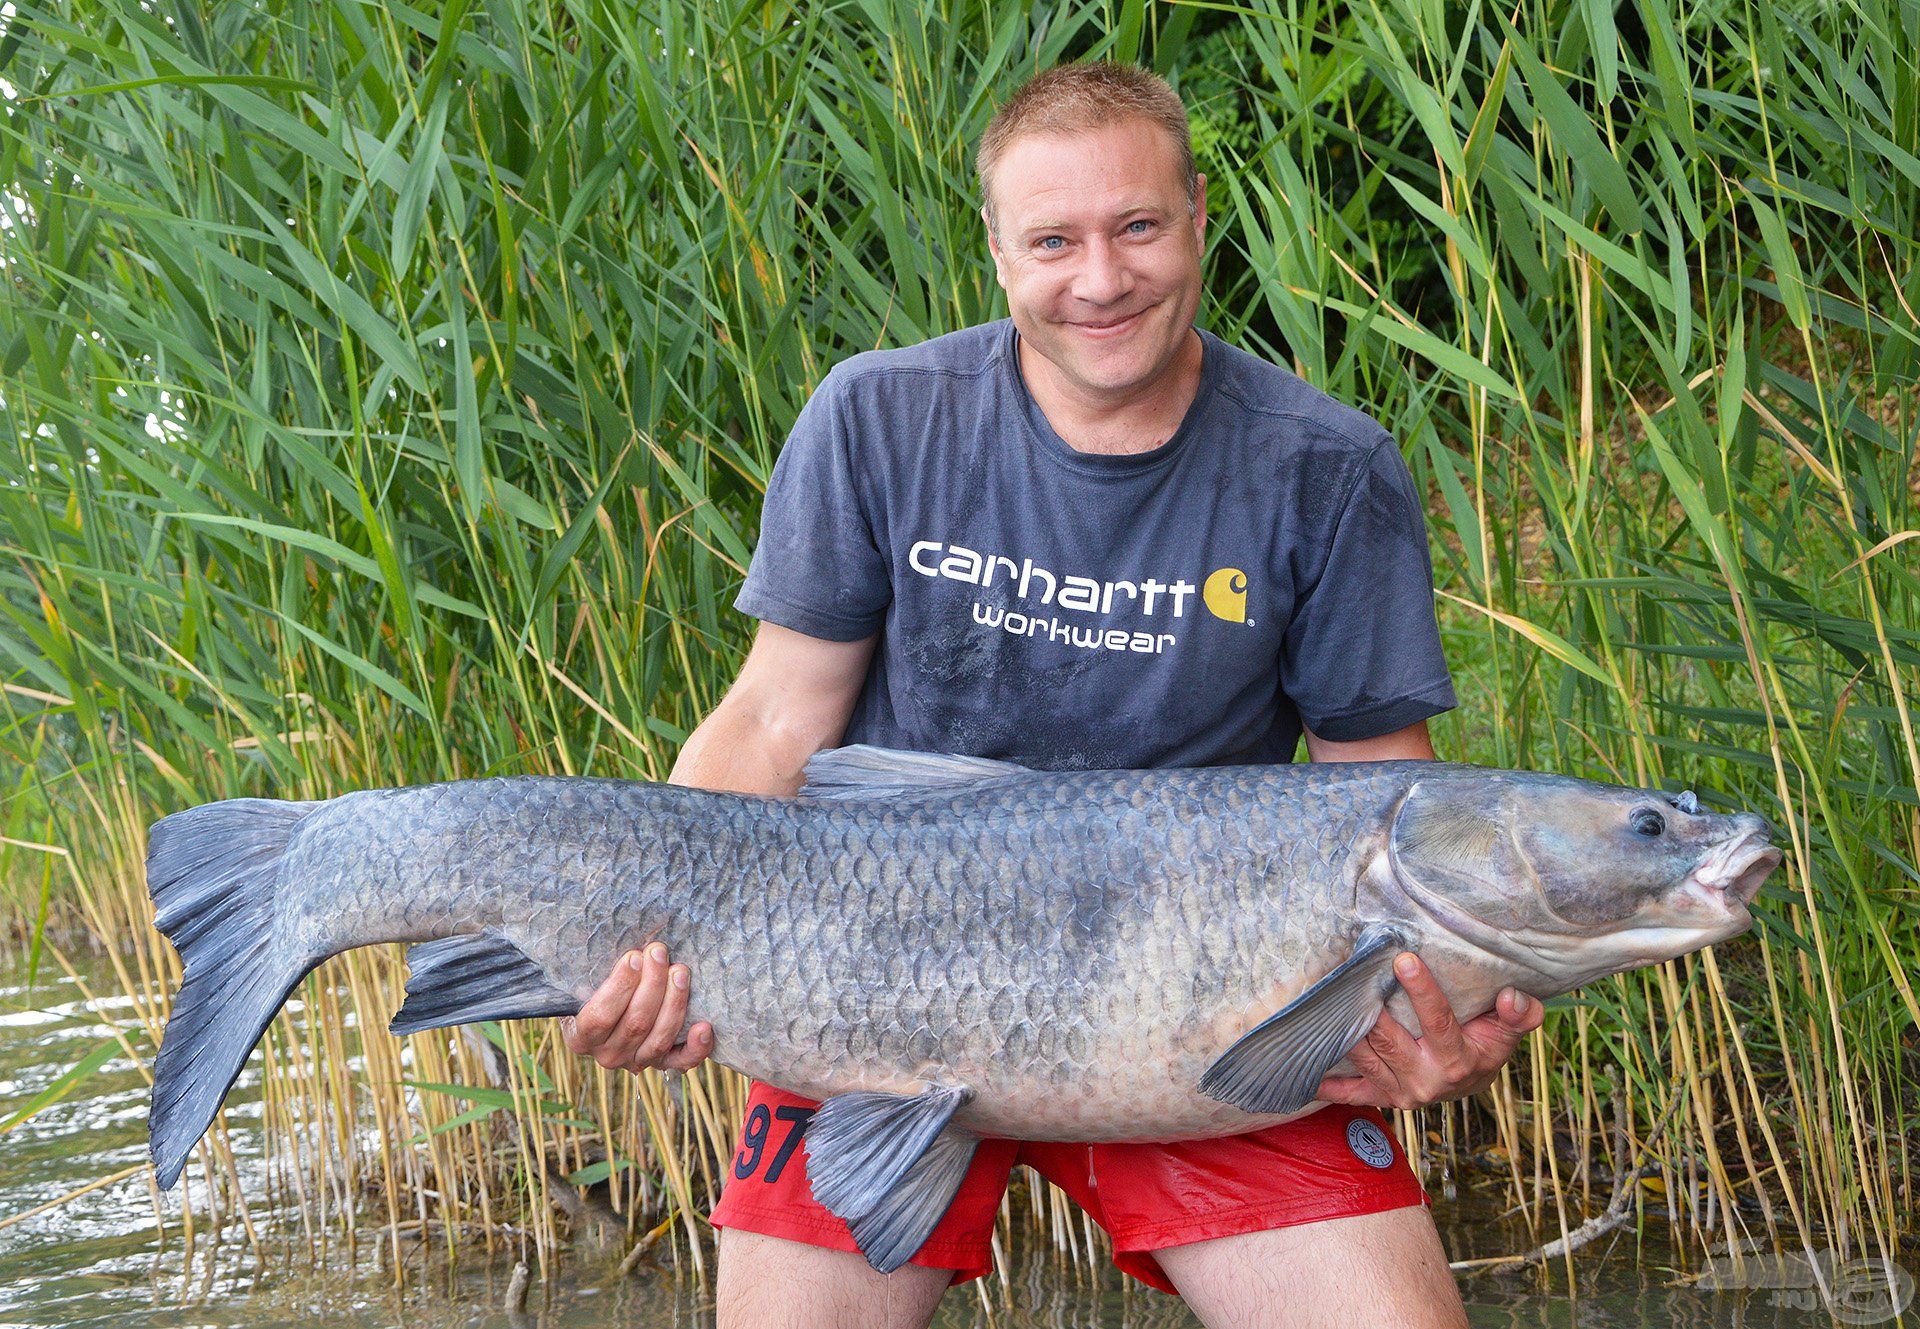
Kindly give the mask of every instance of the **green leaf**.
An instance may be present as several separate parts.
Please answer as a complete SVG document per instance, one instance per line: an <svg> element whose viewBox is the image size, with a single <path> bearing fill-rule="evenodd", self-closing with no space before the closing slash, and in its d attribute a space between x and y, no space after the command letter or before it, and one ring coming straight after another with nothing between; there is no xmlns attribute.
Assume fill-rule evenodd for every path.
<svg viewBox="0 0 1920 1329"><path fill-rule="evenodd" d="M0 1123L0 1135L4 1135L69 1094L85 1079L123 1050L118 1039L108 1039L95 1047L84 1057L60 1075Z"/></svg>
<svg viewBox="0 0 1920 1329"><path fill-rule="evenodd" d="M1342 313L1364 325L1366 331L1413 351L1438 367L1503 399L1519 401L1522 395L1512 383L1459 347L1441 339L1420 325L1407 326L1391 316L1377 317L1381 312L1377 307L1370 309L1330 296L1323 296L1321 301L1326 307Z"/></svg>
<svg viewBox="0 0 1920 1329"><path fill-rule="evenodd" d="M1601 140L1586 112L1574 102L1556 77L1534 52L1533 46L1514 29L1498 7L1491 12L1503 30L1535 102L1559 146L1568 153L1576 168L1617 224L1631 233L1645 230L1647 223L1635 190L1624 168Z"/></svg>
<svg viewBox="0 0 1920 1329"><path fill-rule="evenodd" d="M567 1175L565 1179L570 1185L587 1186L606 1181L615 1171L629 1169L635 1165L630 1160L619 1159L617 1160L604 1160L587 1165Z"/></svg>
<svg viewBox="0 0 1920 1329"><path fill-rule="evenodd" d="M1811 327L1811 314L1802 271L1789 234L1778 213L1755 193L1748 189L1748 201L1760 228L1767 257L1775 276L1781 300L1794 326L1804 333Z"/></svg>
<svg viewBox="0 0 1920 1329"><path fill-rule="evenodd" d="M503 1105L495 1103L476 1105L457 1114L446 1121L411 1138L410 1143L417 1145L425 1142L431 1138L466 1125L488 1118L501 1109Z"/></svg>
<svg viewBox="0 0 1920 1329"><path fill-rule="evenodd" d="M516 1098L512 1092L499 1088L407 1080L402 1083L414 1089L472 1102L493 1108L516 1108ZM565 1114L574 1110L568 1104L542 1099L534 1102L533 1106L544 1112Z"/></svg>

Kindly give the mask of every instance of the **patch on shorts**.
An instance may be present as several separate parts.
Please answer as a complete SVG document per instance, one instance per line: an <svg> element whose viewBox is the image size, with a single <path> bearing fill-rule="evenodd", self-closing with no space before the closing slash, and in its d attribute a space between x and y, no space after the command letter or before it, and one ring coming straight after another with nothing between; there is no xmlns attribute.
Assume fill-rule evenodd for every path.
<svg viewBox="0 0 1920 1329"><path fill-rule="evenodd" d="M1388 1169L1393 1163L1393 1148L1390 1140L1384 1131L1370 1120L1363 1117L1357 1117L1350 1121L1346 1129L1346 1136L1349 1147L1360 1160L1372 1167L1379 1169Z"/></svg>

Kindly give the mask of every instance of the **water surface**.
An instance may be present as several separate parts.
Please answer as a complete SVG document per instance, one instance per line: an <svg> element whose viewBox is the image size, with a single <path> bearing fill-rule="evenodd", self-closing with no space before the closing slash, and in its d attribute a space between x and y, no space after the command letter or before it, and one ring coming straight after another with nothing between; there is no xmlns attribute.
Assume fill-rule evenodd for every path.
<svg viewBox="0 0 1920 1329"><path fill-rule="evenodd" d="M687 1268L648 1266L622 1279L613 1259L571 1252L558 1269L532 1272L524 1313L504 1309L518 1252L467 1249L452 1258L443 1242L403 1242L403 1270L397 1278L376 1217L366 1217L357 1238L301 1231L294 1214L253 1206L257 1252L234 1222L217 1243L202 1233L189 1257L176 1196L157 1196L144 1169L147 1083L130 1059L117 1052L73 1094L0 1138L0 1222L128 1168L133 1175L0 1229L0 1329L16 1326L415 1326L419 1329L492 1326L514 1329L645 1329L712 1324L711 1298ZM1561 1269L1475 1277L1462 1283L1474 1325L1608 1328L1645 1325L1775 1327L1834 1323L1805 1288L1706 1289L1694 1284L1700 1268L1663 1243L1656 1218L1645 1235L1628 1228L1580 1254L1578 1295L1570 1295ZM1010 1254L1008 1275L950 1291L935 1322L946 1327L986 1322L1014 1329L1166 1329L1197 1324L1179 1301L1126 1280L1105 1263L1078 1262L1038 1243ZM93 1013L70 978L43 971L29 992L23 964L0 964L0 1121L10 1116L109 1036L101 1017L133 1025L131 1009L109 998ZM1435 1215L1454 1259L1531 1249L1542 1239L1511 1213L1497 1178L1435 1194ZM256 1060L235 1090L228 1112L236 1154L260 1170ZM87 986L103 996L113 985L105 973Z"/></svg>

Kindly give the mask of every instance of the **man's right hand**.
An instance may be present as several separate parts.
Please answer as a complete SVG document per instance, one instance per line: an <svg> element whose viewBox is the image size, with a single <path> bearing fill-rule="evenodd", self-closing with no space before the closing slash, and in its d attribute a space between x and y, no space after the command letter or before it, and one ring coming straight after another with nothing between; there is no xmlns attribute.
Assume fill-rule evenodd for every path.
<svg viewBox="0 0 1920 1329"><path fill-rule="evenodd" d="M865 678L878 634L851 643L822 639L764 622L733 686L684 743L668 782L681 786L768 796L792 796L802 785L807 757L840 741ZM689 1070L713 1052L713 1032L707 1021L694 1024L679 1043L688 1001L688 972L684 965L671 965L665 945L654 942L620 957L610 975L576 1016L561 1020L566 1047L608 1068Z"/></svg>
<svg viewBox="0 0 1920 1329"><path fill-rule="evenodd" d="M590 1056L604 1068L638 1071L651 1067L686 1072L708 1056L713 1046L712 1028L705 1020L694 1024L680 1041L688 1004L690 978L686 965L670 964L666 946L656 941L640 951L628 951L617 960L610 974L576 1016L561 1019L565 1045L574 1053Z"/></svg>

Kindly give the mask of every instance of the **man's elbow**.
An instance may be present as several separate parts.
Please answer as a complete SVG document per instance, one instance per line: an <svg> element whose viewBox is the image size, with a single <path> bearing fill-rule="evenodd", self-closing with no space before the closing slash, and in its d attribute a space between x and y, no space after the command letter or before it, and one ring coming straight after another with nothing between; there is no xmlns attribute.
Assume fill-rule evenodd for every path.
<svg viewBox="0 0 1920 1329"><path fill-rule="evenodd" d="M846 720L842 715L838 721L814 707L782 704L780 699L756 696L754 690L737 688L729 692L688 737L668 779L670 783L759 794L791 794L800 787L807 758L838 741Z"/></svg>

